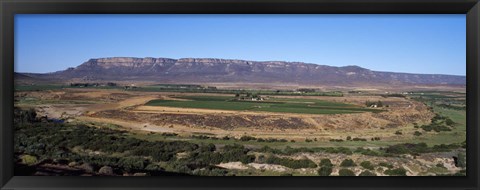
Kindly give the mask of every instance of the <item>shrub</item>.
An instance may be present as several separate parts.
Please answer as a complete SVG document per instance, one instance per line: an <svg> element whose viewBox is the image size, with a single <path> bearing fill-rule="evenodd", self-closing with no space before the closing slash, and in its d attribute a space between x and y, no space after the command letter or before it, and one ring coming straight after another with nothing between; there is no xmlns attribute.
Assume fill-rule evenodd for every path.
<svg viewBox="0 0 480 190"><path fill-rule="evenodd" d="M373 170L374 170L374 166L371 162L367 161L364 161L360 163L360 167L361 166L366 169Z"/></svg>
<svg viewBox="0 0 480 190"><path fill-rule="evenodd" d="M34 156L28 155L24 155L20 157L22 158L21 159L23 163L29 165L33 165L37 163L38 161L36 157Z"/></svg>
<svg viewBox="0 0 480 190"><path fill-rule="evenodd" d="M359 148L356 149L355 152L363 155L375 156L379 156L383 153L372 150L359 147Z"/></svg>
<svg viewBox="0 0 480 190"><path fill-rule="evenodd" d="M445 121L445 125L446 124L450 126L454 125L455 123L456 122L452 122L454 121L449 118L448 117Z"/></svg>
<svg viewBox="0 0 480 190"><path fill-rule="evenodd" d="M143 158L137 157L124 157L126 158L121 158L118 163L119 165L128 171L133 170L143 170L148 163L148 161Z"/></svg>
<svg viewBox="0 0 480 190"><path fill-rule="evenodd" d="M351 136L347 136L346 139L348 141L352 139Z"/></svg>
<svg viewBox="0 0 480 190"><path fill-rule="evenodd" d="M395 135L401 135L404 134L400 131L397 131L396 130Z"/></svg>
<svg viewBox="0 0 480 190"><path fill-rule="evenodd" d="M363 138L358 138L356 137L351 140L356 141L367 141L367 140Z"/></svg>
<svg viewBox="0 0 480 190"><path fill-rule="evenodd" d="M346 159L342 161L340 165L340 166L345 167L352 167L356 166L356 165L352 159Z"/></svg>
<svg viewBox="0 0 480 190"><path fill-rule="evenodd" d="M391 154L406 154L417 155L421 153L438 152L446 152L461 147L461 144L454 144L444 145L446 144L435 145L432 147L428 147L426 143L420 143L416 144L410 143L406 143L402 144L392 145L385 149L385 152Z"/></svg>
<svg viewBox="0 0 480 190"><path fill-rule="evenodd" d="M324 160L323 158L320 162L320 166L325 167L332 167L333 165L330 159L326 158Z"/></svg>
<svg viewBox="0 0 480 190"><path fill-rule="evenodd" d="M451 129L450 128L446 126L433 123L429 125L422 125L421 128L425 131L432 131L432 130L436 132L447 131L451 131Z"/></svg>
<svg viewBox="0 0 480 190"><path fill-rule="evenodd" d="M242 136L240 139L240 141L247 141L256 140L256 138L255 137L247 136Z"/></svg>
<svg viewBox="0 0 480 190"><path fill-rule="evenodd" d="M399 154L412 154L425 153L428 148L427 144L425 143L412 144L410 143L405 143L403 144L399 144L390 146L386 148L386 152L388 153Z"/></svg>
<svg viewBox="0 0 480 190"><path fill-rule="evenodd" d="M396 169L390 169L385 171L384 174L392 176L406 176L406 172L408 172L403 168L398 168Z"/></svg>
<svg viewBox="0 0 480 190"><path fill-rule="evenodd" d="M276 164L284 166L290 168L294 169L305 168L316 168L317 166L314 162L308 159L297 160L286 158L281 158L273 156L272 156L268 158L267 157L266 163L271 164Z"/></svg>
<svg viewBox="0 0 480 190"><path fill-rule="evenodd" d="M318 172L318 175L323 176L330 176L332 172L332 167L325 166L321 167L317 172Z"/></svg>
<svg viewBox="0 0 480 190"><path fill-rule="evenodd" d="M355 173L352 171L348 169L340 169L339 172L339 176L355 176Z"/></svg>
<svg viewBox="0 0 480 190"><path fill-rule="evenodd" d="M388 163L384 162L381 162L377 165L391 169L394 167L394 166Z"/></svg>
<svg viewBox="0 0 480 190"><path fill-rule="evenodd" d="M214 152L216 150L216 146L212 143L209 143L209 144L201 146L199 149L199 151L204 152Z"/></svg>
<svg viewBox="0 0 480 190"><path fill-rule="evenodd" d="M456 156L456 160L454 156L455 164L456 167L465 168L466 166L466 157L464 153L458 153L457 158Z"/></svg>
<svg viewBox="0 0 480 190"><path fill-rule="evenodd" d="M176 133L163 133L160 135L167 137L171 137L178 136L178 134Z"/></svg>
<svg viewBox="0 0 480 190"><path fill-rule="evenodd" d="M106 175L113 175L114 173L113 174L113 169L111 167L107 166L104 166L100 168L98 172L99 174Z"/></svg>
<svg viewBox="0 0 480 190"><path fill-rule="evenodd" d="M414 134L416 136L421 136L423 134L421 132L417 131L415 131Z"/></svg>
<svg viewBox="0 0 480 190"><path fill-rule="evenodd" d="M362 172L358 175L361 176L378 176L376 174L370 171L366 170Z"/></svg>
<svg viewBox="0 0 480 190"><path fill-rule="evenodd" d="M145 170L156 171L163 171L164 169L160 166L156 164L150 164L146 166L145 169Z"/></svg>
<svg viewBox="0 0 480 190"><path fill-rule="evenodd" d="M205 135L191 135L192 138L199 139L210 139L210 137Z"/></svg>
<svg viewBox="0 0 480 190"><path fill-rule="evenodd" d="M324 151L328 153L332 153L337 154L341 153L342 154L350 155L352 154L352 150L348 149L350 148L340 147L335 148L333 147L327 147L329 148L325 148Z"/></svg>

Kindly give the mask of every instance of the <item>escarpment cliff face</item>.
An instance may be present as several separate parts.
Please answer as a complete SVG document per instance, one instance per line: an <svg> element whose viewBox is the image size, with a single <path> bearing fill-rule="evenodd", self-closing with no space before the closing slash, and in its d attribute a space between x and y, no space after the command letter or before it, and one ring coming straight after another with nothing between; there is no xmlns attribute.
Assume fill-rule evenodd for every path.
<svg viewBox="0 0 480 190"><path fill-rule="evenodd" d="M151 58L113 57L107 58L91 59L76 67L57 72L38 75L32 74L22 74L29 77L49 78L59 80L71 80L126 81L178 82L193 83L216 82L268 83L292 83L308 85L338 85L347 86L370 85L431 85L465 85L467 77L463 76L428 74L415 74L374 71L356 66L336 67L309 63L276 61L252 61L228 59L196 58L183 58L179 59L161 58Z"/></svg>

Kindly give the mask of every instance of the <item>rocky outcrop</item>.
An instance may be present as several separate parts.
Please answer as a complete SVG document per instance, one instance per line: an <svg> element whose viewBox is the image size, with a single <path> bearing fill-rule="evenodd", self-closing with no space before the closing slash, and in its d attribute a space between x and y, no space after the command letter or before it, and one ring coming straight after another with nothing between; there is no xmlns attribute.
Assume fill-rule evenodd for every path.
<svg viewBox="0 0 480 190"><path fill-rule="evenodd" d="M334 85L351 86L374 85L386 86L387 85L405 84L414 85L418 84L447 85L465 85L466 81L466 76L422 74L415 74L374 71L356 66L337 67L307 63L297 62L271 61L254 61L227 59L199 58L183 58L179 59L159 58L151 58L114 57L108 58L91 59L79 66L62 71L41 75L41 78L52 78L64 80L78 79L91 80L130 80L162 82L180 82L191 83L214 82L275 83L292 83L310 85Z"/></svg>

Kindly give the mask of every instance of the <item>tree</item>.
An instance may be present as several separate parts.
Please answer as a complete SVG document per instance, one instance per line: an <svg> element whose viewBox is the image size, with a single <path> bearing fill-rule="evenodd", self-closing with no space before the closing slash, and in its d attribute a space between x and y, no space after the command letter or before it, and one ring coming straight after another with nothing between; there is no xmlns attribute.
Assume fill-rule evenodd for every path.
<svg viewBox="0 0 480 190"><path fill-rule="evenodd" d="M445 122L447 125L452 126L454 124L453 120L452 120L449 118L448 117L445 121Z"/></svg>
<svg viewBox="0 0 480 190"><path fill-rule="evenodd" d="M406 176L406 172L408 172L403 168L398 168L396 169L390 169L385 171L384 173L391 176Z"/></svg>
<svg viewBox="0 0 480 190"><path fill-rule="evenodd" d="M330 175L332 172L332 167L324 166L325 167L321 167L317 172L318 172L318 175L323 176L330 176Z"/></svg>
<svg viewBox="0 0 480 190"><path fill-rule="evenodd" d="M28 110L23 112L22 114L23 122L25 122L32 123L36 121L36 118L37 114L35 110L36 109L31 108Z"/></svg>
<svg viewBox="0 0 480 190"><path fill-rule="evenodd" d="M352 159L346 159L342 161L340 165L340 166L345 167L352 167L356 166L356 165Z"/></svg>
<svg viewBox="0 0 480 190"><path fill-rule="evenodd" d="M378 101L376 105L378 106L376 107L383 107L383 103L380 101Z"/></svg>
<svg viewBox="0 0 480 190"><path fill-rule="evenodd" d="M466 166L466 157L464 153L458 153L457 158L456 156L456 160L454 156L455 164L456 167L465 168Z"/></svg>
<svg viewBox="0 0 480 190"><path fill-rule="evenodd" d="M376 174L370 171L366 170L362 172L358 175L361 176L378 176Z"/></svg>
<svg viewBox="0 0 480 190"><path fill-rule="evenodd" d="M361 166L366 169L373 170L374 168L373 164L371 162L367 161L364 161L360 163L360 167Z"/></svg>
<svg viewBox="0 0 480 190"><path fill-rule="evenodd" d="M332 167L333 165L330 159L326 158L324 159L322 159L320 163L320 166L325 167Z"/></svg>
<svg viewBox="0 0 480 190"><path fill-rule="evenodd" d="M355 173L352 171L348 169L340 169L339 174L339 176L355 176Z"/></svg>

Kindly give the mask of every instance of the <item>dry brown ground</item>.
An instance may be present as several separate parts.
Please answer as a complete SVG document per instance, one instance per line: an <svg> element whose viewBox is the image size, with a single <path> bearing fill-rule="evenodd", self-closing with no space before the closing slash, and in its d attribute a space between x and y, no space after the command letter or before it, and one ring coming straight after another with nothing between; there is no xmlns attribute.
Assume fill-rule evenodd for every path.
<svg viewBox="0 0 480 190"><path fill-rule="evenodd" d="M234 111L161 107L143 105L148 101L160 98L178 100L174 97L179 93L157 92L138 92L118 90L88 89L64 89L66 90L31 92L23 92L15 95L19 97L32 97L44 100L79 100L96 101L92 104L43 104L34 106L39 110L41 115L58 118L74 119L89 122L104 122L119 125L129 129L157 132L174 132L182 134L201 133L211 133L220 136L230 135L235 136L241 136L246 134L259 137L269 137L295 139L302 139L313 137L325 140L333 138L344 138L350 134L357 134L366 138L378 136L396 138L392 131L403 128L413 122L422 123L428 122L433 115L423 104L408 99L392 97L384 98L377 96L316 97L292 96L278 97L283 98L291 98L318 99L337 102L344 102L362 105L367 101L389 101L392 105L386 112L378 113L337 114L329 115L299 114L278 113L243 111ZM210 96L213 94L185 93L181 95L206 95ZM219 94L223 96L230 96L232 95Z"/></svg>

